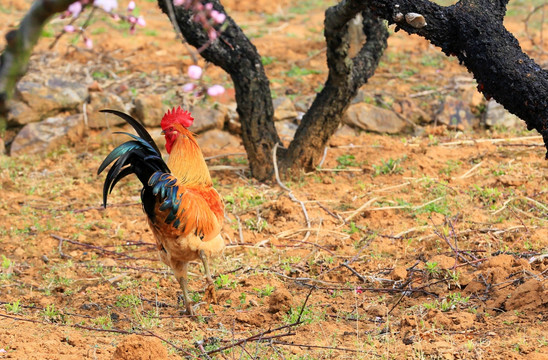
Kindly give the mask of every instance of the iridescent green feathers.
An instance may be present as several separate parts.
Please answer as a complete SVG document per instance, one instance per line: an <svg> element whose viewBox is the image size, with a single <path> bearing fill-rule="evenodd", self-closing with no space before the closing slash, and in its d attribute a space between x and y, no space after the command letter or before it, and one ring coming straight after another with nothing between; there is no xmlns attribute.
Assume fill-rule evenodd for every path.
<svg viewBox="0 0 548 360"><path fill-rule="evenodd" d="M107 175L103 188L103 204L106 208L108 196L119 181L130 174L136 174L143 185L141 194L144 210L152 220L155 215L154 210L158 194L162 202L162 210L172 209L168 218L174 217L178 210L177 187L173 186L176 180L171 177L169 168L162 158L158 147L150 135L142 125L129 115L113 110L102 110L102 112L112 113L126 120L135 130L139 136L123 132L118 133L127 135L133 139L118 146L107 156L98 169L98 174L104 171L110 164L114 162ZM164 180L169 177L169 181Z"/></svg>

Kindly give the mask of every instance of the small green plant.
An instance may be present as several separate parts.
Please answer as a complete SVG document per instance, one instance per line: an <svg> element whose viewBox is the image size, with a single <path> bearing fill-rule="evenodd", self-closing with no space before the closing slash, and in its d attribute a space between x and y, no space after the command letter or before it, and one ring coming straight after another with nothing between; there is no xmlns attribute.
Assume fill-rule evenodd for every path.
<svg viewBox="0 0 548 360"><path fill-rule="evenodd" d="M3 279L10 279L13 275L13 265L14 265L12 261L4 255L0 255L2 256L2 260L1 265L2 271L0 274L0 280Z"/></svg>
<svg viewBox="0 0 548 360"><path fill-rule="evenodd" d="M270 296L275 289L275 287L269 284L267 284L262 288L254 288L254 291L256 291L259 297L263 297Z"/></svg>
<svg viewBox="0 0 548 360"><path fill-rule="evenodd" d="M352 220L350 223L349 229L343 229L343 231L349 234L353 234L357 233L361 230Z"/></svg>
<svg viewBox="0 0 548 360"><path fill-rule="evenodd" d="M22 307L20 304L20 300L17 300L12 303L9 303L5 304L5 306L6 312L14 314L20 314L22 311Z"/></svg>
<svg viewBox="0 0 548 360"><path fill-rule="evenodd" d="M399 174L403 173L403 169L400 165L401 162L406 159L406 157L399 159L393 159L391 158L387 160L381 160L381 165L372 165L374 170L374 176L382 175L395 174Z"/></svg>
<svg viewBox="0 0 548 360"><path fill-rule="evenodd" d="M43 310L42 310L41 314L43 317L45 321L51 322L53 323L64 322L64 315L60 313L60 311L56 309L54 304L50 304Z"/></svg>
<svg viewBox="0 0 548 360"><path fill-rule="evenodd" d="M113 325L111 317L108 315L104 315L106 316L101 316L96 318L92 320L92 323L98 326L99 326L103 329L108 330L113 328Z"/></svg>
<svg viewBox="0 0 548 360"><path fill-rule="evenodd" d="M240 303L241 305L245 305L246 301L247 295L246 293L242 292L239 297Z"/></svg>
<svg viewBox="0 0 548 360"><path fill-rule="evenodd" d="M340 169L345 169L350 166L356 167L360 165L355 161L355 156L351 154L345 154L340 156L335 160L340 164L335 168Z"/></svg>
<svg viewBox="0 0 548 360"><path fill-rule="evenodd" d="M427 272L430 276L436 276L440 274L440 269L437 262L426 262L425 264L425 268Z"/></svg>
<svg viewBox="0 0 548 360"><path fill-rule="evenodd" d="M126 294L122 295L119 295L115 304L118 307L126 308L130 308L135 307L141 305L142 302L140 298L135 295L131 294Z"/></svg>
<svg viewBox="0 0 548 360"><path fill-rule="evenodd" d="M230 279L228 275L222 274L220 274L215 280L215 286L217 289L226 288L230 288L234 289L236 287L236 283L235 281Z"/></svg>

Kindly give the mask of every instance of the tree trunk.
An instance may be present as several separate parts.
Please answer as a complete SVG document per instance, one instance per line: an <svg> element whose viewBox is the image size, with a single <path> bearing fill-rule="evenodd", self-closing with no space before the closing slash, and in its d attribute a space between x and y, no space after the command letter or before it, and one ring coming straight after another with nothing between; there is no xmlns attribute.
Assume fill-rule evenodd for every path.
<svg viewBox="0 0 548 360"><path fill-rule="evenodd" d="M356 95L359 88L374 74L381 56L387 44L388 32L382 21L376 18L368 11L362 11L362 24L367 40L357 55L351 59L348 53L349 49L349 39L348 24L360 11L347 2L342 2L338 5L330 8L326 11L325 28L325 35L327 43L327 58L329 69L329 75L323 90L316 97L310 108L304 116L292 142L289 147L287 152L280 162L283 169L312 171L319 162L327 142L336 130L340 123L345 110Z"/></svg>
<svg viewBox="0 0 548 360"><path fill-rule="evenodd" d="M314 168L328 140L337 128L344 112L359 88L374 73L386 44L388 33L384 24L370 14L369 9L363 9L363 27L368 39L360 52L352 60L349 55L348 23L361 11L359 6L347 1L326 10L326 27L327 53L329 69L329 76L324 88L317 96L310 109L304 116L293 141L287 149L280 148L278 156L280 166L283 174L288 170L310 170ZM201 54L207 60L219 66L229 73L235 85L238 112L242 126L242 137L253 177L262 181L271 179L273 175L272 150L275 144L280 142L273 121L273 109L269 84L258 52L235 22L228 15L220 39L207 46L209 39L201 25L191 21L192 12L182 7L174 7L173 11L176 24L187 41L196 48L205 47ZM160 7L169 16L170 10L168 0L158 0ZM218 0L213 0L214 8L219 11L226 12Z"/></svg>
<svg viewBox="0 0 548 360"><path fill-rule="evenodd" d="M206 60L220 67L230 75L234 84L238 112L242 127L242 140L247 153L252 176L262 181L271 178L274 172L272 160L272 150L275 144L280 142L273 120L273 108L269 84L259 55L255 47L231 18L227 16L221 38L206 47L209 37L200 24L192 21L192 12L180 6L173 7L176 24L188 43L197 48L205 47L201 54ZM163 12L169 16L168 0L157 0ZM215 9L226 14L224 9L218 0L212 0Z"/></svg>

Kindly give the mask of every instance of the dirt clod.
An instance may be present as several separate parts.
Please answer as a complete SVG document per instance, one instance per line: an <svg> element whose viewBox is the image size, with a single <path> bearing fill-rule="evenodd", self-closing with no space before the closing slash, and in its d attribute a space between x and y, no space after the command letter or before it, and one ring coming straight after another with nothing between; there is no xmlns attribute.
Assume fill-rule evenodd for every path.
<svg viewBox="0 0 548 360"><path fill-rule="evenodd" d="M152 337L148 337L136 335L133 334L128 336L121 341L117 347L113 355L112 360L164 360L168 359L168 354L167 350L159 339Z"/></svg>

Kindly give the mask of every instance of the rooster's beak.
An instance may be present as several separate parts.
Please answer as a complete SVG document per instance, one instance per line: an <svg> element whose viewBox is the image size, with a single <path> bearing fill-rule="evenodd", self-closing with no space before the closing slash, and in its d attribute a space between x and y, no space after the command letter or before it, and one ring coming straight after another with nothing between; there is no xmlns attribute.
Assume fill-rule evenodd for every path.
<svg viewBox="0 0 548 360"><path fill-rule="evenodd" d="M165 131L163 129L161 132L161 135L165 135Z"/></svg>

